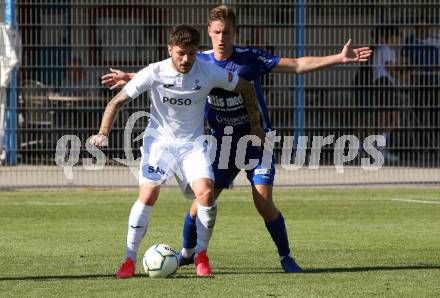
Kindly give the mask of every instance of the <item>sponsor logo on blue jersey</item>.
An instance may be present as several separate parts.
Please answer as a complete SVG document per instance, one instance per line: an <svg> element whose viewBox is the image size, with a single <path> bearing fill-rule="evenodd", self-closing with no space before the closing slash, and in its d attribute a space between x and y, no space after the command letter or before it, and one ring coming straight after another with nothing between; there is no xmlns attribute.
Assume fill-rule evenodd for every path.
<svg viewBox="0 0 440 298"><path fill-rule="evenodd" d="M263 92L261 89L260 77L265 74L270 73L274 66L279 62L280 58L262 50L247 48L235 47L232 56L225 60L217 61L213 56L212 50L199 55L203 60L217 65L230 72L235 72L240 76L253 83L255 88L259 106L262 116L263 127L267 128L271 127ZM208 103L205 114L212 129L215 135L222 135L225 126L234 126L234 136L243 135L248 133L249 129L249 120L243 99L240 95L233 92L223 90L219 88L215 88L210 93L208 99Z"/></svg>
<svg viewBox="0 0 440 298"><path fill-rule="evenodd" d="M239 53L243 53L249 51L249 49L247 48L235 48L235 51Z"/></svg>
<svg viewBox="0 0 440 298"><path fill-rule="evenodd" d="M246 114L235 117L223 117L219 115L217 115L215 116L215 120L219 123L223 124L225 126L234 126L234 127L238 126L243 125L249 122L248 115Z"/></svg>
<svg viewBox="0 0 440 298"><path fill-rule="evenodd" d="M225 106L225 102L224 98L214 95L209 95L208 98L208 103L213 106L218 107L223 107Z"/></svg>
<svg viewBox="0 0 440 298"><path fill-rule="evenodd" d="M237 94L237 95L225 98L223 97L212 94L208 96L208 103L213 106L216 107L221 107L234 108L238 106L243 106L244 108L244 102L243 98L241 94Z"/></svg>
<svg viewBox="0 0 440 298"><path fill-rule="evenodd" d="M263 56L259 56L257 60L259 60L265 63L271 63L272 61L272 59L267 58Z"/></svg>
<svg viewBox="0 0 440 298"><path fill-rule="evenodd" d="M236 95L238 96L230 97L226 98L226 102L228 107L233 107L243 105L244 101L241 95L241 94Z"/></svg>
<svg viewBox="0 0 440 298"><path fill-rule="evenodd" d="M262 169L255 169L254 172L256 175L267 175L271 174L271 169L266 169L260 168Z"/></svg>

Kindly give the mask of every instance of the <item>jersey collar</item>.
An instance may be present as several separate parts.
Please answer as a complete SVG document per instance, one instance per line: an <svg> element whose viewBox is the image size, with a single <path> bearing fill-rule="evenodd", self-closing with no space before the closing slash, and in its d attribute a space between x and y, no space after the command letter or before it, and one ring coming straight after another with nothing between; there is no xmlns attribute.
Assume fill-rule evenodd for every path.
<svg viewBox="0 0 440 298"><path fill-rule="evenodd" d="M233 49L231 55L227 58L223 60L217 60L214 55L214 51L213 49L211 53L209 53L209 54L211 58L215 63L219 65L224 64L231 60L233 57L235 53L236 46L234 44Z"/></svg>

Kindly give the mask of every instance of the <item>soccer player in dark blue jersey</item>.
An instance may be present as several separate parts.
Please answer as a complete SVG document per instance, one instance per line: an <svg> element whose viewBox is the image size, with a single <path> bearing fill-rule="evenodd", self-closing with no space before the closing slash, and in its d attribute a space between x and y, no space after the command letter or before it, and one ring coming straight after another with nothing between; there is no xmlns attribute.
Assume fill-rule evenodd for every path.
<svg viewBox="0 0 440 298"><path fill-rule="evenodd" d="M338 64L367 61L372 52L368 47L351 49L351 38L339 54L320 57L282 58L258 49L234 46L234 41L236 30L236 18L232 9L224 4L211 10L208 19L208 32L212 42L213 50L198 54L200 58L220 66L228 70L237 72L242 77L254 83L262 116L263 126L268 132L272 129L260 82L262 76L268 73L291 73L300 74ZM214 88L208 97L208 103L206 109L206 117L211 128L212 135L217 139L217 154L213 166L215 178L215 198L219 196L223 189L228 188L241 169L236 165L235 160L238 140L242 137L249 134L250 130L247 112L240 94ZM247 146L246 151L246 159L257 159L260 163L254 168L246 171L247 177L251 184L254 203L259 213L263 217L267 229L276 245L280 258L281 265L284 271L290 273L299 273L303 271L297 264L291 254L284 218L273 202L272 194L275 169L273 161L269 168L262 164L263 151L259 148L254 146ZM185 218L183 230L183 247L179 256L181 265L191 264L196 244L196 229L195 220L197 211L194 205ZM112 70L112 73L103 76L102 83L114 89L125 84L134 74L125 73L118 70ZM229 134L232 138L229 161L219 160L222 138Z"/></svg>

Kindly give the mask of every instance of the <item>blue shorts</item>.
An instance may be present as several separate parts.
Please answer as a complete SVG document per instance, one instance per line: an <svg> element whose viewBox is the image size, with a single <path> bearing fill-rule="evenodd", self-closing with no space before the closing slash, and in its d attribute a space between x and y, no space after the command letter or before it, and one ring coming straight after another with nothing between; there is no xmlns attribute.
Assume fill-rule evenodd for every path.
<svg viewBox="0 0 440 298"><path fill-rule="evenodd" d="M245 156L245 164L248 164L250 159L256 159L259 161L254 169L246 170L247 178L252 185L273 185L275 171L274 158L272 157L269 167L264 167L262 157L263 159L263 151L259 148L250 144L247 145ZM223 163L221 166L219 163L221 143L221 138L217 138L217 147L215 160L213 164L213 169L215 180L215 188L228 188L240 171L242 169L237 167L235 160L237 153L236 147L237 142L233 140L231 147L230 154L227 166Z"/></svg>

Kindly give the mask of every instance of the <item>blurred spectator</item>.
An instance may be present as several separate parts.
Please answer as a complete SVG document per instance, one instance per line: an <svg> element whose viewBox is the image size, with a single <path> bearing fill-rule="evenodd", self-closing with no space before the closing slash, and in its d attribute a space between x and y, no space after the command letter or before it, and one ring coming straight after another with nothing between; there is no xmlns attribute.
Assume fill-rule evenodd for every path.
<svg viewBox="0 0 440 298"><path fill-rule="evenodd" d="M439 22L434 20L430 23L426 17L421 17L416 20L412 33L405 38L405 44L402 50L402 55L411 70L411 74L412 86L417 87L413 89L412 97L414 98L414 105L421 108L413 110L413 117L419 126L429 127L421 132L418 147L424 146L438 147L438 132L434 129L440 125L440 119L438 116L438 107L439 97L438 86L440 82L439 76L440 56L440 35L437 28L431 25Z"/></svg>
<svg viewBox="0 0 440 298"><path fill-rule="evenodd" d="M64 77L62 78L60 87L49 97L56 108L56 114L55 116L56 126L64 128L63 134L74 133L82 139L86 139L93 129L99 122L99 113L102 109L104 103L99 95L100 88L99 84L98 77L94 77L94 72L89 70L87 66L83 65L80 58L72 57L67 64Z"/></svg>
<svg viewBox="0 0 440 298"><path fill-rule="evenodd" d="M389 150L390 145L389 138L392 131L400 125L400 116L399 107L401 103L403 95L397 87L402 85L406 82L407 78L402 70L398 65L398 56L399 32L397 27L378 27L375 34L377 47L374 50L372 60L372 83L375 88L371 97L373 101L371 104L377 109L376 117L376 123L379 130L378 133L382 134L387 140L387 146L381 150L386 162L394 163L401 159Z"/></svg>
<svg viewBox="0 0 440 298"><path fill-rule="evenodd" d="M408 63L422 70L432 70L432 66L439 66L440 44L440 37L437 32L435 32L425 18L419 18L416 23L413 33L406 37L405 41L405 45L402 51L403 56L406 58Z"/></svg>
<svg viewBox="0 0 440 298"><path fill-rule="evenodd" d="M57 93L60 95L69 96L93 96L97 94L99 90L99 82L98 77L94 77L90 71L86 71L86 68L82 64L80 58L74 58L76 57L70 59L67 65L66 70L65 76L61 79L61 85Z"/></svg>

